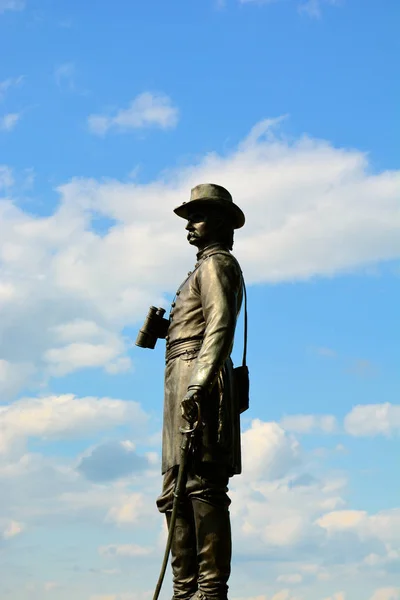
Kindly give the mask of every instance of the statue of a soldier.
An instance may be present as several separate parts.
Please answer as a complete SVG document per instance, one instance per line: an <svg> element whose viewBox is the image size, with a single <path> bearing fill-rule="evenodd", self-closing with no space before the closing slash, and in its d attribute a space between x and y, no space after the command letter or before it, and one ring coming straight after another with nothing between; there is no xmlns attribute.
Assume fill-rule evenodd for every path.
<svg viewBox="0 0 400 600"><path fill-rule="evenodd" d="M157 503L159 511L165 514L169 526L174 500L174 493L180 460L181 434L180 429L197 418L197 403L200 407L202 426L196 438L186 471L186 483L183 498L179 505L171 549L174 593L173 600L226 600L231 559L231 535L229 511L228 482L230 477L241 472L240 425L239 399L234 383L234 370L230 356L233 344L236 322L242 304L243 280L238 262L231 254L234 229L242 227L245 221L244 215L225 188L212 184L201 184L192 189L190 200L175 209L175 213L186 220L187 238L190 244L197 247L197 263L177 292L171 308L167 334L162 458L163 488Z"/></svg>

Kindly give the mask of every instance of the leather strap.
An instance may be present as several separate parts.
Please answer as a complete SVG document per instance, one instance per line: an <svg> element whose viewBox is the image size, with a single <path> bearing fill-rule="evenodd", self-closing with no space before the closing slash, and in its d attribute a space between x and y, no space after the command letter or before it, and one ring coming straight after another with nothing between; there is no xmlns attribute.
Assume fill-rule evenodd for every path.
<svg viewBox="0 0 400 600"><path fill-rule="evenodd" d="M246 367L247 361L247 334L248 328L247 307L247 295L246 286L244 280L243 275L242 273L242 278L244 297L244 339L243 356L242 365Z"/></svg>

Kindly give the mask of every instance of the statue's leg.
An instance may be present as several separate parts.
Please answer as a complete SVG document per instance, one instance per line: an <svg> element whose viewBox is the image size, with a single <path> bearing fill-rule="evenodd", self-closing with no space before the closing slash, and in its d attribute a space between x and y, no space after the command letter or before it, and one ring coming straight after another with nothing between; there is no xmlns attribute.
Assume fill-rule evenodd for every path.
<svg viewBox="0 0 400 600"><path fill-rule="evenodd" d="M174 600L190 600L197 589L197 559L196 542L194 526L194 519L191 506L185 506L178 512L171 549L171 564L173 575ZM166 513L168 527L171 516L171 512Z"/></svg>
<svg viewBox="0 0 400 600"><path fill-rule="evenodd" d="M227 507L215 506L206 502L196 499L193 504L196 527L197 543L197 557L199 572L198 580L199 598L203 594L205 600L227 600L228 582L231 569L231 534L229 510Z"/></svg>
<svg viewBox="0 0 400 600"><path fill-rule="evenodd" d="M198 485L194 486L194 478L189 483L191 490L190 497L193 509L196 533L198 573L198 593L194 598L209 600L227 600L228 582L231 570L231 563L232 547L229 508L230 501L227 495L227 485L228 479L224 470L212 465L205 465L202 470L201 477L196 477Z"/></svg>
<svg viewBox="0 0 400 600"><path fill-rule="evenodd" d="M191 504L186 497L179 507L171 547L171 563L173 575L173 585L174 593L173 600L190 600L197 589L197 578L198 574L197 561L197 554L194 518ZM173 493L174 491L177 473L177 468L172 468L164 476L162 495L157 499L157 505L160 512L166 515L168 528L170 522L174 497Z"/></svg>

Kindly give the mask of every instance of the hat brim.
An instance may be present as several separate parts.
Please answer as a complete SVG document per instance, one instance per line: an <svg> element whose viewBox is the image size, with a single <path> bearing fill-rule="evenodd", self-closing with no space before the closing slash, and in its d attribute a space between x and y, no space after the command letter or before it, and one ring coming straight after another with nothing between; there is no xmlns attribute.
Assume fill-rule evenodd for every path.
<svg viewBox="0 0 400 600"><path fill-rule="evenodd" d="M224 200L213 198L200 198L202 199L193 200L186 202L174 209L174 213L180 217L186 219L188 219L190 213L192 213L194 209L201 207L206 209L213 206L217 205L230 215L234 229L240 229L245 223L245 216L243 212L235 203Z"/></svg>

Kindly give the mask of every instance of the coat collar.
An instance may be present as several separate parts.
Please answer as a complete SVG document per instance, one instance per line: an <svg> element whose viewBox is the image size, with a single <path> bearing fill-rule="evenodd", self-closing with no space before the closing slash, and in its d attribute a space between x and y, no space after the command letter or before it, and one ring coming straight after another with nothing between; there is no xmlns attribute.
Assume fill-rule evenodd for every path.
<svg viewBox="0 0 400 600"><path fill-rule="evenodd" d="M222 250L227 251L227 249L223 244L219 243L213 243L208 246L202 250L196 255L197 261L199 261L205 259L210 253L218 250Z"/></svg>

